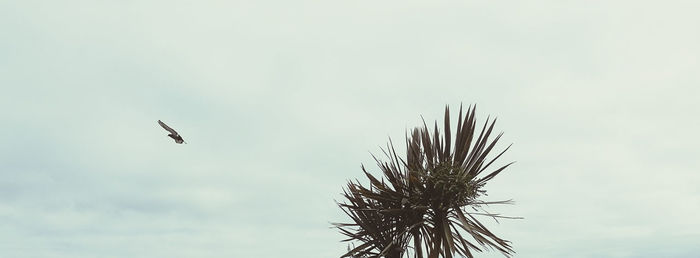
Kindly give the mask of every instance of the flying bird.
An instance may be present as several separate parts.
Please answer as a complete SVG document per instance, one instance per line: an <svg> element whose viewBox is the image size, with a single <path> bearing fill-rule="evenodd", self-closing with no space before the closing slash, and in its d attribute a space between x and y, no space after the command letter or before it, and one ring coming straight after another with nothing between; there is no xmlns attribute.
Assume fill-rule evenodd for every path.
<svg viewBox="0 0 700 258"><path fill-rule="evenodd" d="M158 123L166 130L170 132L170 134L168 134L168 136L175 140L176 143L179 144L186 143L180 135L173 129L164 123L162 121L158 120Z"/></svg>

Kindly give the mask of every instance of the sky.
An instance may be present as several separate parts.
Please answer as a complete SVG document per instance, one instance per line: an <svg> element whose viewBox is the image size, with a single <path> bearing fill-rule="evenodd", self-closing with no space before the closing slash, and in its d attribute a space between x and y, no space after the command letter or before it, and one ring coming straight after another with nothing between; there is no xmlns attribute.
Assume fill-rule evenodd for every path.
<svg viewBox="0 0 700 258"><path fill-rule="evenodd" d="M402 144L405 132L425 121L441 120L444 107L477 104L477 121L498 116L496 130L505 132L498 149L514 144L500 162L517 161L487 185L488 200L514 199L515 205L489 207L489 211L525 218L495 222L484 220L494 233L513 242L517 257L697 257L700 252L700 172L699 150L700 19L697 1L529 1L525 2L449 0L421 1L313 0L261 1L0 1L0 257L338 257L347 249L342 237L329 223L349 221L336 206L346 180L363 179L361 164L378 173L372 158L389 139ZM156 123L159 118L180 132L188 144L176 145ZM479 257L502 257L496 252L486 252Z"/></svg>

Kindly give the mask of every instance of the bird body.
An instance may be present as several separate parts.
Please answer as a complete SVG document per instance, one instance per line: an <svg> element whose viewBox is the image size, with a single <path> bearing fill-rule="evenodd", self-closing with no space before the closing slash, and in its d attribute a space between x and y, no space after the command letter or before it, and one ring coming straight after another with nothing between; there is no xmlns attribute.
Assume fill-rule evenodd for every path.
<svg viewBox="0 0 700 258"><path fill-rule="evenodd" d="M164 123L162 121L158 120L159 125L161 126L170 133L168 136L175 140L176 143L179 144L186 143L182 137L173 129Z"/></svg>

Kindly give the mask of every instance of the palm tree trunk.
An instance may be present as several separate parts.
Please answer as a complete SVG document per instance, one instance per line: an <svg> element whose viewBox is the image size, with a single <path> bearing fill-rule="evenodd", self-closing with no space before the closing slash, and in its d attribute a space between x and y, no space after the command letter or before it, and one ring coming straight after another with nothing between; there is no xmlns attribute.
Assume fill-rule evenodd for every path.
<svg viewBox="0 0 700 258"><path fill-rule="evenodd" d="M429 258L438 258L441 253L445 254L445 258L452 258L452 254L450 244L447 238L450 237L444 234L450 234L444 228L449 226L447 216L448 212L444 210L434 209L435 213L433 218L435 227L433 231L434 232L432 246L430 251Z"/></svg>
<svg viewBox="0 0 700 258"><path fill-rule="evenodd" d="M414 246L416 254L415 257L418 258L423 258L423 252L422 248L420 231L417 229L413 229L412 232L414 242Z"/></svg>
<svg viewBox="0 0 700 258"><path fill-rule="evenodd" d="M400 251L396 250L397 251L390 251L386 256L386 258L401 258L402 253Z"/></svg>
<svg viewBox="0 0 700 258"><path fill-rule="evenodd" d="M440 253L441 248L443 239L442 238L443 227L442 212L436 211L435 212L435 217L433 218L435 221L435 229L432 231L434 232L432 246L429 254L429 258L438 258Z"/></svg>
<svg viewBox="0 0 700 258"><path fill-rule="evenodd" d="M429 254L429 258L437 258L439 257L441 242L441 238L437 236L434 236L434 241Z"/></svg>

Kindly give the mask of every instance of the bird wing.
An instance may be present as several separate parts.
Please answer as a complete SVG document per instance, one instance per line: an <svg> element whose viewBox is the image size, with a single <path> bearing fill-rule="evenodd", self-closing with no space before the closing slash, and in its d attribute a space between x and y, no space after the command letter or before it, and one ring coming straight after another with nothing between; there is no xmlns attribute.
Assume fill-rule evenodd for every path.
<svg viewBox="0 0 700 258"><path fill-rule="evenodd" d="M164 123L162 121L158 120L158 123L166 130L175 135L178 135L178 133L173 129L168 126Z"/></svg>

